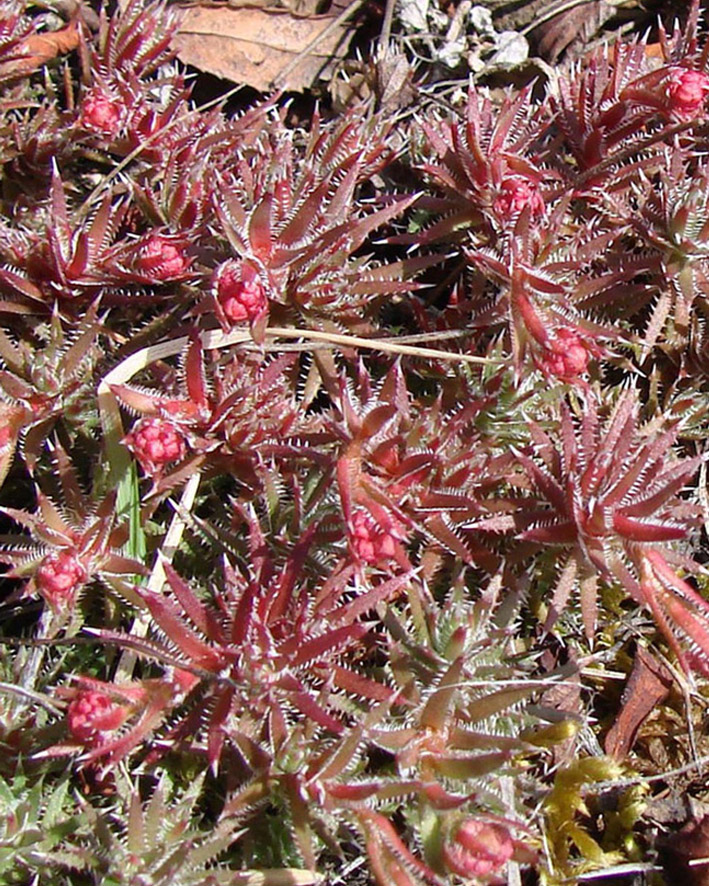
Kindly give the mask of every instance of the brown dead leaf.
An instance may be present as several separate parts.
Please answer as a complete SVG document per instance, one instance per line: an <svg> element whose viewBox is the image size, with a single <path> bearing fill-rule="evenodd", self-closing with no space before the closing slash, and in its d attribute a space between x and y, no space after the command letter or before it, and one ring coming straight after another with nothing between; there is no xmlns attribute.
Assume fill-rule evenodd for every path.
<svg viewBox="0 0 709 886"><path fill-rule="evenodd" d="M633 669L621 700L621 712L613 726L606 735L605 744L605 753L620 759L626 757L634 743L639 728L655 707L668 696L673 680L672 675L668 668L658 661L644 647L638 646L636 651Z"/></svg>
<svg viewBox="0 0 709 886"><path fill-rule="evenodd" d="M494 19L497 31L514 30L529 35L535 54L549 63L555 63L562 54L573 57L584 54L588 49L589 43L598 38L606 22L617 14L618 3L614 0L527 0L521 3L510 3L506 0L488 0L493 11L500 9L500 14Z"/></svg>
<svg viewBox="0 0 709 886"><path fill-rule="evenodd" d="M416 92L413 82L413 67L404 53L392 49L378 56L375 64L376 76L376 83L379 109L388 113L392 113L406 107L412 103L416 97Z"/></svg>
<svg viewBox="0 0 709 886"><path fill-rule="evenodd" d="M34 34L30 35L22 44L16 58L11 58L0 65L0 79L6 80L16 77L23 77L60 55L66 54L76 49L79 43L79 33L77 23L73 21L65 27L56 31Z"/></svg>
<svg viewBox="0 0 709 886"><path fill-rule="evenodd" d="M668 883L684 886L709 886L709 815L698 821L691 821L677 833L662 838L658 841L661 861L666 874Z"/></svg>
<svg viewBox="0 0 709 886"><path fill-rule="evenodd" d="M79 45L79 34L76 20L60 30L32 35L24 42L23 47L30 57L24 61L27 63L31 62L37 67L58 56L73 51Z"/></svg>
<svg viewBox="0 0 709 886"><path fill-rule="evenodd" d="M347 109L368 99L373 94L373 79L369 65L360 60L352 59L344 62L337 70L330 83L330 94L333 101L333 107L337 113L342 113Z"/></svg>
<svg viewBox="0 0 709 886"><path fill-rule="evenodd" d="M581 36L585 43L598 29L600 24L602 4L592 0L570 8L562 8L559 14L537 26L535 30L535 37L537 41L537 51L540 56L551 63L555 63L564 51L576 40Z"/></svg>
<svg viewBox="0 0 709 886"><path fill-rule="evenodd" d="M553 673L561 679L542 694L539 704L539 710L550 722L571 721L583 721L582 689L580 671L577 657L572 650L567 650L568 661L562 665L559 660L560 648L555 646L551 648L546 648L539 661L545 673ZM554 744L552 754L554 766L567 765L573 760L576 751L577 743L574 735L570 735L567 739Z"/></svg>
<svg viewBox="0 0 709 886"><path fill-rule="evenodd" d="M284 8L293 13L300 16L314 16L325 11L322 0L280 0L275 5ZM271 3L264 3L263 6L271 6Z"/></svg>
<svg viewBox="0 0 709 886"><path fill-rule="evenodd" d="M373 94L376 98L376 106L378 110L392 114L412 104L416 97L417 93L413 80L413 67L404 54L393 50L388 50L369 63L358 60L346 60L336 71L330 84L330 92L333 99L335 109L340 112L366 100Z"/></svg>
<svg viewBox="0 0 709 886"><path fill-rule="evenodd" d="M173 41L173 46L182 62L219 77L251 86L260 91L268 91L291 61L335 20L333 16L298 16L286 10L264 9L249 7L237 8L230 6L219 8L189 8L184 15L178 34ZM331 33L324 36L311 51L278 85L287 90L298 91L313 85L320 76L325 76L332 61L344 55L353 30L346 25L338 25Z"/></svg>

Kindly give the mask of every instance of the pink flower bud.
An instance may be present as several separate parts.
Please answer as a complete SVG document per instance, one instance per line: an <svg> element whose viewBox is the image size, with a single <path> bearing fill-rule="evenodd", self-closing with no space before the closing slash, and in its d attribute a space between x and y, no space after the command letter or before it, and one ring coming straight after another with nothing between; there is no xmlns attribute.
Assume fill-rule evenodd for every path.
<svg viewBox="0 0 709 886"><path fill-rule="evenodd" d="M393 521L387 521L390 525L378 525L371 515L363 510L358 510L353 514L352 523L351 542L353 550L358 558L369 565L376 565L384 561L393 559L396 555L396 547L397 543Z"/></svg>
<svg viewBox="0 0 709 886"><path fill-rule="evenodd" d="M136 265L140 271L151 276L156 281L168 280L183 274L187 267L188 262L183 250L176 245L172 240L161 234L152 234L142 248L136 260Z"/></svg>
<svg viewBox="0 0 709 886"><path fill-rule="evenodd" d="M267 310L268 302L263 285L255 268L247 262L234 260L227 260L216 269L212 278L212 290L221 312L229 325L246 321L252 322Z"/></svg>
<svg viewBox="0 0 709 886"><path fill-rule="evenodd" d="M158 417L142 418L125 438L124 442L132 452L146 473L153 473L170 463L179 460L184 457L186 450L185 438L180 428L171 422Z"/></svg>
<svg viewBox="0 0 709 886"><path fill-rule="evenodd" d="M539 360L539 368L547 375L552 375L566 381L573 381L587 371L589 359L589 348L582 338L571 330L562 328L558 330Z"/></svg>
<svg viewBox="0 0 709 886"><path fill-rule="evenodd" d="M125 706L118 704L105 694L97 691L81 689L70 702L67 711L67 724L70 735L79 742L89 746L99 744L105 740L106 734L116 730L129 718L130 712Z"/></svg>
<svg viewBox="0 0 709 886"><path fill-rule="evenodd" d="M682 118L690 118L695 116L702 110L706 97L709 92L709 76L701 71L678 68L670 73L667 89L667 102L670 110Z"/></svg>
<svg viewBox="0 0 709 886"><path fill-rule="evenodd" d="M443 854L446 865L454 873L465 878L494 878L515 854L515 841L507 828L500 824L473 819L468 819L461 824L453 834L452 840L444 844Z"/></svg>
<svg viewBox="0 0 709 886"><path fill-rule="evenodd" d="M105 92L95 87L87 93L82 101L81 112L79 122L82 127L91 131L107 136L115 136L121 127L123 117L124 107L121 102L111 99Z"/></svg>
<svg viewBox="0 0 709 886"><path fill-rule="evenodd" d="M56 610L69 607L73 604L77 589L86 582L88 575L87 569L81 561L70 551L63 550L48 554L43 560L36 575L36 583L39 591L51 607Z"/></svg>
<svg viewBox="0 0 709 886"><path fill-rule="evenodd" d="M512 175L503 179L499 187L498 195L493 204L493 210L501 221L507 221L519 215L525 207L529 206L531 218L539 218L544 214L545 206L544 201L534 180L518 175Z"/></svg>

